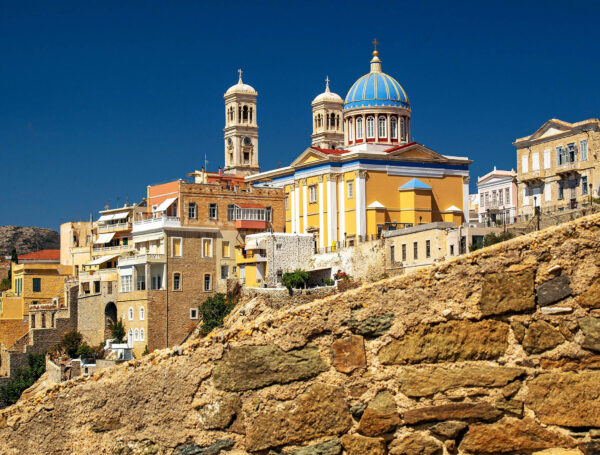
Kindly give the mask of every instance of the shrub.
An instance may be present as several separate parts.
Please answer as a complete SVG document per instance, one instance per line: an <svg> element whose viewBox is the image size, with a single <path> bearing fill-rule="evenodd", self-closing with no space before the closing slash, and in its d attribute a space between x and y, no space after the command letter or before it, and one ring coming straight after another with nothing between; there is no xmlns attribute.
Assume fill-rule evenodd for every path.
<svg viewBox="0 0 600 455"><path fill-rule="evenodd" d="M17 370L6 386L0 388L0 406L13 404L17 402L24 390L32 386L45 371L45 354L31 355L28 355L28 367L26 368Z"/></svg>
<svg viewBox="0 0 600 455"><path fill-rule="evenodd" d="M207 334L215 328L223 327L224 318L232 311L235 305L231 297L221 293L219 293L209 297L200 305L199 310L202 320L202 330Z"/></svg>
<svg viewBox="0 0 600 455"><path fill-rule="evenodd" d="M330 278L326 278L325 280L324 278L324 284L328 286L332 286L336 283L335 282L334 280Z"/></svg>
<svg viewBox="0 0 600 455"><path fill-rule="evenodd" d="M111 337L116 340L117 343L123 343L125 338L126 332L121 318L119 320L110 324L109 328L111 332Z"/></svg>
<svg viewBox="0 0 600 455"><path fill-rule="evenodd" d="M77 357L84 358L94 358L95 356L95 350L86 343L82 343L77 350L76 355Z"/></svg>
<svg viewBox="0 0 600 455"><path fill-rule="evenodd" d="M305 287L309 279L309 275L306 271L298 269L294 272L290 272L283 274L282 279L282 284L287 288L291 296L294 289Z"/></svg>
<svg viewBox="0 0 600 455"><path fill-rule="evenodd" d="M347 273L340 270L339 270L335 273L334 278L336 280L348 280L351 278Z"/></svg>
<svg viewBox="0 0 600 455"><path fill-rule="evenodd" d="M69 357L73 358L77 356L78 350L82 343L83 337L78 331L72 331L65 334L62 339L60 345L68 355Z"/></svg>
<svg viewBox="0 0 600 455"><path fill-rule="evenodd" d="M510 232L504 232L506 233L501 233L497 235L493 233L490 233L484 236L484 245L486 246L490 246L504 241L509 240L515 237L515 234Z"/></svg>

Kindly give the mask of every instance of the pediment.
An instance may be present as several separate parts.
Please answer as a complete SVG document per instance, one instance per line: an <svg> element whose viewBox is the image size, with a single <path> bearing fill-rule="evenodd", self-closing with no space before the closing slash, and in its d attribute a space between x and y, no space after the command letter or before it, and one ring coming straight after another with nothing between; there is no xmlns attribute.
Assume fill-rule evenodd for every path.
<svg viewBox="0 0 600 455"><path fill-rule="evenodd" d="M448 161L448 159L444 156L423 145L415 143L405 147L401 147L396 149L389 152L390 156L401 159L409 159L429 161Z"/></svg>
<svg viewBox="0 0 600 455"><path fill-rule="evenodd" d="M568 123L553 119L548 121L543 125L534 133L530 136L529 140L539 139L554 136L572 130L572 127Z"/></svg>
<svg viewBox="0 0 600 455"><path fill-rule="evenodd" d="M297 157L291 164L292 167L297 166L308 163L322 161L327 159L327 155L311 148L307 148L304 152Z"/></svg>

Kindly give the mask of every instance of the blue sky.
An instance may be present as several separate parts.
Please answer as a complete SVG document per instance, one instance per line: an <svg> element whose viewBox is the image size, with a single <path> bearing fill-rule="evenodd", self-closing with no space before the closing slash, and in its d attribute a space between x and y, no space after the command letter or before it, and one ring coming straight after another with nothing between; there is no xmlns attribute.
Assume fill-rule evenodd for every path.
<svg viewBox="0 0 600 455"><path fill-rule="evenodd" d="M61 222L88 218L109 203L141 200L147 185L176 179L202 166L206 152L211 170L223 164L224 91L237 81L237 68L244 68L244 81L259 91L258 119L260 163L263 171L290 162L310 144L312 99L324 89L324 76L329 75L332 90L344 97L354 80L368 72L373 38L377 36L384 71L398 79L412 102L412 138L444 154L471 157L471 183L494 167L515 168L514 139L531 133L553 116L571 122L599 116L600 96L598 81L600 62L596 55L599 2L399 2L382 0L366 2L330 2L72 1L0 1L0 143L1 169L0 224L33 225L57 228Z"/></svg>

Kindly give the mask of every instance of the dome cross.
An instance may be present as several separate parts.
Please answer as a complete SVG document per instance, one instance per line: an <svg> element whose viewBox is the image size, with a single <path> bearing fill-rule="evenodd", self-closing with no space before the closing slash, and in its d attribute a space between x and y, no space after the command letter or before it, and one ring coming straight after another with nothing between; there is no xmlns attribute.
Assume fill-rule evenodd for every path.
<svg viewBox="0 0 600 455"><path fill-rule="evenodd" d="M239 77L239 83L242 83L242 73L243 73L242 69L238 69Z"/></svg>
<svg viewBox="0 0 600 455"><path fill-rule="evenodd" d="M330 92L329 85L329 81L330 81L327 75L326 78L326 92L328 93Z"/></svg>

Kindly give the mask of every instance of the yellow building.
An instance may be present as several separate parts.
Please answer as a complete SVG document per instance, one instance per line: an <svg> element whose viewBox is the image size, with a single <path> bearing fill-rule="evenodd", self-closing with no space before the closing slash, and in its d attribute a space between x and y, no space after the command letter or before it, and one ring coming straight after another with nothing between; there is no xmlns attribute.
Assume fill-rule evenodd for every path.
<svg viewBox="0 0 600 455"><path fill-rule="evenodd" d="M598 197L600 181L600 165L598 157L600 152L600 119L590 119L574 123L570 123L555 119L551 119L531 135L518 139L513 143L517 151L518 210L520 216L527 217L534 215L536 206L541 208L542 213L580 208L588 205L592 197Z"/></svg>
<svg viewBox="0 0 600 455"><path fill-rule="evenodd" d="M288 166L246 177L247 181L259 186L284 187L286 195L286 233L313 233L318 239L319 249L331 249L340 244L352 244L379 236L382 230L440 221L452 222L458 225L468 219L469 203L469 164L473 162L464 157L445 156L411 140L410 131L411 106L404 90L394 78L382 72L377 50L375 50L371 64L371 71L356 81L349 91L345 101L327 89L313 101L313 144ZM328 148L320 148L321 144L327 144ZM340 129L342 124L344 129L341 136Z"/></svg>

